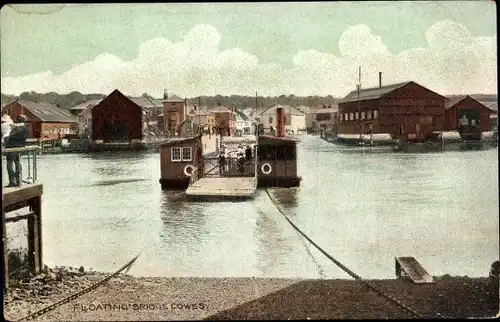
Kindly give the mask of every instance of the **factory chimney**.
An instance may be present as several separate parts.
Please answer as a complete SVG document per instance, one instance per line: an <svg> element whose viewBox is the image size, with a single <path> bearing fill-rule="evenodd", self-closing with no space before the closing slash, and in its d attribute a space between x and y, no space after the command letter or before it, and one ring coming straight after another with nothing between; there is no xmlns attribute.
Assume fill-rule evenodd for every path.
<svg viewBox="0 0 500 322"><path fill-rule="evenodd" d="M277 136L280 137L284 137L285 135L285 115L284 108L282 107L277 107L276 112L277 110Z"/></svg>
<svg viewBox="0 0 500 322"><path fill-rule="evenodd" d="M382 86L382 72L379 72L379 88L383 87Z"/></svg>

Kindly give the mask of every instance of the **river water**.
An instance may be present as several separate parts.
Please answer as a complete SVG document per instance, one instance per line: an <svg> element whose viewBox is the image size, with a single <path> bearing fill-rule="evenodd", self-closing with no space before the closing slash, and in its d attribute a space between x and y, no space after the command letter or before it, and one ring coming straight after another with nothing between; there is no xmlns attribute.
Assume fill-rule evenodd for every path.
<svg viewBox="0 0 500 322"><path fill-rule="evenodd" d="M194 276L211 277L234 276L326 278L348 278L347 274L338 268L299 235L277 210L264 191L259 191L255 201L232 203L187 203L182 193L160 191L159 153L103 153L91 155L67 154L39 156L39 179L44 184L43 215L44 262L49 265L81 266L111 272L124 264L140 251L144 250L129 274L148 276ZM292 220L319 245L363 278L394 278L394 256L414 256L432 276L443 274L477 276L487 276L492 261L499 259L499 219L498 150L412 154L408 153L372 152L366 149L341 147L324 141L317 137L303 136L298 149L298 170L303 179L300 189L273 189L271 193Z"/></svg>

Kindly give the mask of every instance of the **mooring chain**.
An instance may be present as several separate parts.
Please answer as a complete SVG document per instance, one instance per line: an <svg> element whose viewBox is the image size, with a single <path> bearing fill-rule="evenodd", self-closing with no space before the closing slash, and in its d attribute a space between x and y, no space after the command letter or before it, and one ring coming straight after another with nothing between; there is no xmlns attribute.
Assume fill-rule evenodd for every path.
<svg viewBox="0 0 500 322"><path fill-rule="evenodd" d="M416 317L423 318L423 316L418 313L414 310L409 307L395 298L385 293L361 278L361 277L335 259L313 241L294 224L285 214L281 209L278 204L270 194L267 188L265 190L268 196L277 209L292 226L296 230L307 240L314 246L324 255L353 278L362 283L380 295L391 301L404 309L412 314Z"/></svg>
<svg viewBox="0 0 500 322"><path fill-rule="evenodd" d="M109 276L85 289L78 292L67 297L60 301L55 303L35 312L24 317L16 321L30 320L51 311L60 306L66 304L75 299L98 288L98 287L103 285L111 279L119 274L124 270L131 267L136 260L142 252L142 251L130 261L115 272Z"/></svg>

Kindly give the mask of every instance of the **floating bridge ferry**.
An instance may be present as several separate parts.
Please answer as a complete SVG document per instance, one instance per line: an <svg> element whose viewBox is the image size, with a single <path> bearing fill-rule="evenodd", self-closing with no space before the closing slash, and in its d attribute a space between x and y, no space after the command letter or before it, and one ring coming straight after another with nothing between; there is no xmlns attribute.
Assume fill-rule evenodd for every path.
<svg viewBox="0 0 500 322"><path fill-rule="evenodd" d="M190 135L174 138L160 146L160 155L161 177L159 181L163 190L185 190L186 196L190 199L206 199L210 200L227 199L253 199L259 187L295 187L300 185L301 178L297 173L297 147L298 139L285 136L285 115L282 108L277 108L277 114L278 125L276 135L266 135L260 132L250 141L247 137L246 142L237 142L231 137L226 137L226 143L239 144L239 152L231 153L224 148L225 144L224 137L221 138L216 154L211 157L204 155L201 135L196 134L196 130Z"/></svg>

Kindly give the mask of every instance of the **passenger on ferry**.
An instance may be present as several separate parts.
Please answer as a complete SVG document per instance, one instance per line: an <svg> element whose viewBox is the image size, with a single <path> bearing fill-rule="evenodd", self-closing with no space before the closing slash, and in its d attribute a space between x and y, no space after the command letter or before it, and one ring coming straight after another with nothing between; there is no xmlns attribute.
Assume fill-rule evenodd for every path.
<svg viewBox="0 0 500 322"><path fill-rule="evenodd" d="M251 146L247 146L245 150L245 152L246 160L249 161L252 159L252 148Z"/></svg>
<svg viewBox="0 0 500 322"><path fill-rule="evenodd" d="M224 175L226 166L226 154L224 149L221 149L219 156L219 162L218 164L219 168L219 172L221 176Z"/></svg>

